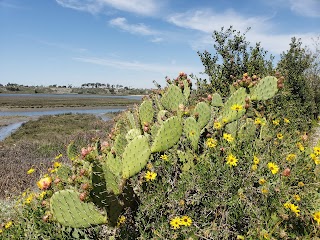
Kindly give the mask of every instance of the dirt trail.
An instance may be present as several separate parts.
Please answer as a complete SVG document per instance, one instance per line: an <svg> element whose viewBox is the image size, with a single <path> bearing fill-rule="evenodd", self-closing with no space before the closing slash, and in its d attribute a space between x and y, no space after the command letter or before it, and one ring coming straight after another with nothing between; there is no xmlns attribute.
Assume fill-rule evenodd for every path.
<svg viewBox="0 0 320 240"><path fill-rule="evenodd" d="M318 124L313 130L311 134L310 141L311 147L313 147L318 143L316 142L320 141L320 122L318 122Z"/></svg>

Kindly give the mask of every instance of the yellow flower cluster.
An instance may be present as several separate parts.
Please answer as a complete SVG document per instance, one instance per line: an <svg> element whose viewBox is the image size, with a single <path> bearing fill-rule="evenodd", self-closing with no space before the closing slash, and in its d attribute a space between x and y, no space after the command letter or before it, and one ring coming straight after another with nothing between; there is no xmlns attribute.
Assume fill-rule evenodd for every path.
<svg viewBox="0 0 320 240"><path fill-rule="evenodd" d="M286 209L290 209L292 212L296 214L296 216L299 216L300 209L299 211L298 206L295 205L291 203L288 202L284 204L284 206Z"/></svg>
<svg viewBox="0 0 320 240"><path fill-rule="evenodd" d="M120 216L119 216L117 224L117 227L119 227L123 224L125 223L126 219L126 217L122 215Z"/></svg>
<svg viewBox="0 0 320 240"><path fill-rule="evenodd" d="M234 139L232 135L227 133L225 133L224 132L223 137L227 142L232 142Z"/></svg>
<svg viewBox="0 0 320 240"><path fill-rule="evenodd" d="M291 161L295 159L296 158L296 154L288 154L286 158L286 160L290 162Z"/></svg>
<svg viewBox="0 0 320 240"><path fill-rule="evenodd" d="M242 110L243 108L243 106L238 104L235 104L231 106L231 110L237 111L237 112Z"/></svg>
<svg viewBox="0 0 320 240"><path fill-rule="evenodd" d="M178 229L182 226L191 226L192 222L192 219L190 217L186 216L178 217L178 216L171 219L170 224L173 229Z"/></svg>
<svg viewBox="0 0 320 240"><path fill-rule="evenodd" d="M161 159L165 161L169 160L168 159L168 156L165 154L164 154L160 156L160 160Z"/></svg>
<svg viewBox="0 0 320 240"><path fill-rule="evenodd" d="M251 171L256 171L258 167L258 165L260 161L260 159L256 156L254 156L253 161L254 164L253 164L251 168L253 170Z"/></svg>
<svg viewBox="0 0 320 240"><path fill-rule="evenodd" d="M217 146L217 140L212 138L208 138L206 142L206 144L209 148L213 148Z"/></svg>

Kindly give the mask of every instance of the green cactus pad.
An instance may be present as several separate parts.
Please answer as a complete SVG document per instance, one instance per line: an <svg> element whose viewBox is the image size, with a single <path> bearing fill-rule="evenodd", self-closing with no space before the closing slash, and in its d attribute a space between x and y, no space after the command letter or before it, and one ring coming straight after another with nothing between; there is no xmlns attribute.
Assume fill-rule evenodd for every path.
<svg viewBox="0 0 320 240"><path fill-rule="evenodd" d="M180 137L182 133L182 126L181 119L176 116L173 116L162 123L154 139L153 146L152 144L151 151L152 153L157 152L161 152L166 150L170 148L179 141Z"/></svg>
<svg viewBox="0 0 320 240"><path fill-rule="evenodd" d="M233 135L234 136L236 135L237 131L237 122L235 121L227 124L226 124L225 128L226 132Z"/></svg>
<svg viewBox="0 0 320 240"><path fill-rule="evenodd" d="M189 86L189 84L187 80L183 80L184 88L183 93L185 97L185 98L187 101L190 95L191 91L191 90Z"/></svg>
<svg viewBox="0 0 320 240"><path fill-rule="evenodd" d="M260 80L257 85L252 88L251 89L250 96L251 100L267 100L271 98L276 94L278 90L277 85L277 80L275 77L269 76Z"/></svg>
<svg viewBox="0 0 320 240"><path fill-rule="evenodd" d="M223 106L223 102L221 97L218 93L214 93L212 96L211 106L212 105L214 107L219 107Z"/></svg>
<svg viewBox="0 0 320 240"><path fill-rule="evenodd" d="M122 174L125 179L130 177L133 176L139 172L144 168L148 161L151 153L147 136L138 136L129 143L125 149L122 160L123 171Z"/></svg>
<svg viewBox="0 0 320 240"><path fill-rule="evenodd" d="M242 116L243 116L246 111L243 106L242 110L236 111L231 109L231 107L235 105L239 105L244 106L245 104L245 99L247 95L246 93L246 89L244 88L240 88L235 92L233 93L224 105L220 112L220 116L219 119L221 119L227 123L228 123L240 118Z"/></svg>
<svg viewBox="0 0 320 240"><path fill-rule="evenodd" d="M140 105L139 110L139 114L140 120L142 127L144 124L145 123L149 123L153 122L153 118L155 113L153 106L153 104L151 100L146 100Z"/></svg>
<svg viewBox="0 0 320 240"><path fill-rule="evenodd" d="M79 153L77 148L75 144L73 143L75 142L71 142L67 147L67 155L69 159L73 161L74 160L79 156Z"/></svg>
<svg viewBox="0 0 320 240"><path fill-rule="evenodd" d="M117 155L121 156L122 155L124 150L127 143L127 142L126 138L124 134L119 134L116 138L114 143L114 147L113 145L112 150L114 150L115 151Z"/></svg>
<svg viewBox="0 0 320 240"><path fill-rule="evenodd" d="M246 123L242 125L239 131L239 136L240 138L244 138L249 139L255 136L256 132L256 127L254 123L254 120L250 118L247 118L246 121Z"/></svg>
<svg viewBox="0 0 320 240"><path fill-rule="evenodd" d="M113 174L117 175L121 175L122 171L122 161L120 157L116 156L116 157L110 152L109 152L106 159L105 163Z"/></svg>
<svg viewBox="0 0 320 240"><path fill-rule="evenodd" d="M82 202L79 198L79 193L75 191L71 190L62 190L53 194L50 200L50 209L53 215L53 218L61 224L65 226L76 228L85 228L89 227L93 225L103 224L107 222L107 218L101 214L94 206L92 203L86 203Z"/></svg>
<svg viewBox="0 0 320 240"><path fill-rule="evenodd" d="M121 179L120 175L114 174L114 171L111 171L111 164L104 164L102 167L104 175L106 186L107 191L110 192L114 193L116 195L120 194L122 190L121 187Z"/></svg>
<svg viewBox="0 0 320 240"><path fill-rule="evenodd" d="M135 119L133 113L132 113L128 111L126 114L127 116L128 122L129 120L130 128L136 128L138 127L135 121Z"/></svg>
<svg viewBox="0 0 320 240"><path fill-rule="evenodd" d="M207 125L211 117L211 109L209 105L207 103L203 102L199 102L196 106L194 110L194 113L198 113L198 119L197 121L200 129L201 129Z"/></svg>
<svg viewBox="0 0 320 240"><path fill-rule="evenodd" d="M198 124L194 117L188 117L184 122L184 129L183 129L185 133L187 139L191 141L191 146L192 144L193 149L197 150L198 148L198 143L200 136L200 129Z"/></svg>
<svg viewBox="0 0 320 240"><path fill-rule="evenodd" d="M129 142L135 138L136 137L140 135L141 135L141 133L140 129L134 128L136 129L130 129L126 135L126 140Z"/></svg>
<svg viewBox="0 0 320 240"><path fill-rule="evenodd" d="M178 110L180 104L185 104L186 100L185 97L181 91L180 88L174 85L170 85L167 90L162 97L161 100L162 105L168 110L174 111Z"/></svg>
<svg viewBox="0 0 320 240"><path fill-rule="evenodd" d="M71 176L72 172L71 168L68 166L64 164L62 165L56 169L56 176L60 179L61 179L62 182L67 182L69 177Z"/></svg>

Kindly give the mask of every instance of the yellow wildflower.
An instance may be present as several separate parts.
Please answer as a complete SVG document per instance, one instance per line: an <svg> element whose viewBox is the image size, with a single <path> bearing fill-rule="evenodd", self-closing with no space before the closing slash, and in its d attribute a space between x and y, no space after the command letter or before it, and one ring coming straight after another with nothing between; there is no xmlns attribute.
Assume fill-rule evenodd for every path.
<svg viewBox="0 0 320 240"><path fill-rule="evenodd" d="M301 187L303 187L305 184L302 182L298 182L298 186Z"/></svg>
<svg viewBox="0 0 320 240"><path fill-rule="evenodd" d="M237 240L245 240L245 237L242 235L237 235Z"/></svg>
<svg viewBox="0 0 320 240"><path fill-rule="evenodd" d="M126 218L126 217L122 215L118 218L117 227L120 227L124 222L125 224Z"/></svg>
<svg viewBox="0 0 320 240"><path fill-rule="evenodd" d="M4 227L5 227L5 229L11 228L10 227L14 224L12 223L14 222L10 221L6 223Z"/></svg>
<svg viewBox="0 0 320 240"><path fill-rule="evenodd" d="M30 193L32 194L29 194L27 198L25 199L24 203L26 204L30 204L34 197L34 193Z"/></svg>
<svg viewBox="0 0 320 240"><path fill-rule="evenodd" d="M57 162L54 162L53 166L55 167L53 168L57 168L61 167L61 163L56 161Z"/></svg>
<svg viewBox="0 0 320 240"><path fill-rule="evenodd" d="M180 219L180 225L187 226L191 226L192 222L192 219L190 217L186 216L182 216Z"/></svg>
<svg viewBox="0 0 320 240"><path fill-rule="evenodd" d="M197 133L193 130L189 132L190 137L191 136L193 136Z"/></svg>
<svg viewBox="0 0 320 240"><path fill-rule="evenodd" d="M278 132L277 137L280 141L281 140L283 139L283 134L279 133Z"/></svg>
<svg viewBox="0 0 320 240"><path fill-rule="evenodd" d="M255 165L259 164L260 160L258 157L257 158L255 155L253 160L254 164L257 164Z"/></svg>
<svg viewBox="0 0 320 240"><path fill-rule="evenodd" d="M42 191L38 196L39 199L42 200L46 194L46 191Z"/></svg>
<svg viewBox="0 0 320 240"><path fill-rule="evenodd" d="M314 161L316 165L319 165L320 164L320 160L318 156L317 158L317 155L315 153L311 153L310 156L310 158Z"/></svg>
<svg viewBox="0 0 320 240"><path fill-rule="evenodd" d="M222 124L220 122L216 121L213 123L213 125L214 129L218 129L217 130L222 128Z"/></svg>
<svg viewBox="0 0 320 240"><path fill-rule="evenodd" d="M286 118L284 118L284 122L287 124L291 123L290 122L290 120Z"/></svg>
<svg viewBox="0 0 320 240"><path fill-rule="evenodd" d="M266 180L264 178L260 178L262 179L259 179L259 184L262 185L266 183Z"/></svg>
<svg viewBox="0 0 320 240"><path fill-rule="evenodd" d="M217 140L212 138L208 138L206 142L206 144L209 148L213 148L217 146Z"/></svg>
<svg viewBox="0 0 320 240"><path fill-rule="evenodd" d="M56 156L55 159L56 160L57 160L63 156L64 155L60 154Z"/></svg>
<svg viewBox="0 0 320 240"><path fill-rule="evenodd" d="M261 118L256 118L254 122L254 124L259 125L263 124L262 123Z"/></svg>
<svg viewBox="0 0 320 240"><path fill-rule="evenodd" d="M263 187L262 189L261 187L261 193L266 195L267 193L268 195L269 191L267 188Z"/></svg>
<svg viewBox="0 0 320 240"><path fill-rule="evenodd" d="M286 158L287 161L291 161L295 159L296 157L296 155L294 154L288 154Z"/></svg>
<svg viewBox="0 0 320 240"><path fill-rule="evenodd" d="M292 212L296 214L296 216L299 216L300 209L299 211L298 206L295 205L291 203L288 202L284 204L284 206L286 209L290 209Z"/></svg>
<svg viewBox="0 0 320 240"><path fill-rule="evenodd" d="M238 159L237 161L237 159L234 155L230 154L229 155L226 159L227 162L225 163L227 164L231 167L232 166L237 166Z"/></svg>
<svg viewBox="0 0 320 240"><path fill-rule="evenodd" d="M232 142L234 139L231 134L225 133L224 132L223 137L224 139L229 142Z"/></svg>
<svg viewBox="0 0 320 240"><path fill-rule="evenodd" d="M255 164L253 165L252 165L251 169L253 170L251 171L256 171L258 167L259 166Z"/></svg>
<svg viewBox="0 0 320 240"><path fill-rule="evenodd" d="M169 160L168 159L168 156L165 154L164 154L160 156L160 160L161 159L165 161Z"/></svg>
<svg viewBox="0 0 320 240"><path fill-rule="evenodd" d="M320 225L320 211L315 212L313 215L313 219L318 223L316 224Z"/></svg>
<svg viewBox="0 0 320 240"><path fill-rule="evenodd" d="M269 162L268 165L269 170L273 173L271 174L276 174L279 170L279 168L275 163Z"/></svg>
<svg viewBox="0 0 320 240"><path fill-rule="evenodd" d="M276 119L272 121L273 125L278 126L280 124L280 120Z"/></svg>
<svg viewBox="0 0 320 240"><path fill-rule="evenodd" d="M149 170L153 169L153 167L152 163L148 163L146 166L148 170L149 168Z"/></svg>
<svg viewBox="0 0 320 240"><path fill-rule="evenodd" d="M34 168L30 168L27 172L27 174L31 174L36 170Z"/></svg>
<svg viewBox="0 0 320 240"><path fill-rule="evenodd" d="M3 232L2 228L1 230L0 228L0 234L4 233Z"/></svg>
<svg viewBox="0 0 320 240"><path fill-rule="evenodd" d="M151 179L151 181L156 179L157 173L153 172L147 171L145 175L145 177L146 181L150 181Z"/></svg>
<svg viewBox="0 0 320 240"><path fill-rule="evenodd" d="M299 195L296 194L292 197L297 201L301 201L301 199Z"/></svg>
<svg viewBox="0 0 320 240"><path fill-rule="evenodd" d="M179 229L181 224L181 220L180 217L173 217L175 218L171 219L170 224L173 229Z"/></svg>
<svg viewBox="0 0 320 240"><path fill-rule="evenodd" d="M295 145L297 146L299 150L303 152L305 149L301 142L299 142Z"/></svg>
<svg viewBox="0 0 320 240"><path fill-rule="evenodd" d="M320 155L320 147L314 147L313 150L315 155L318 156Z"/></svg>
<svg viewBox="0 0 320 240"><path fill-rule="evenodd" d="M231 110L237 111L237 112L242 110L243 108L243 106L238 104L235 104L231 106Z"/></svg>

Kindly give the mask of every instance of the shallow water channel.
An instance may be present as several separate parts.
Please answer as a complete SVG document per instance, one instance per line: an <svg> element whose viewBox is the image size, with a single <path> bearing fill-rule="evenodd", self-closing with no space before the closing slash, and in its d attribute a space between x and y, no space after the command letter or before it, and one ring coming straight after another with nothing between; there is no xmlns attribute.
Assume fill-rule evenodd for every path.
<svg viewBox="0 0 320 240"><path fill-rule="evenodd" d="M110 119L106 116L103 114L114 112L122 111L126 108L113 108L111 109L68 109L64 110L62 109L58 110L38 111L18 111L14 112L6 111L0 112L0 116L20 116L33 117L33 119L38 117L47 115L68 114L68 113L75 114L91 114L95 115L99 117L103 120L106 121ZM0 127L0 141L2 141L11 134L19 128L22 124L26 122L27 121L22 121L16 123L10 124L6 126Z"/></svg>

